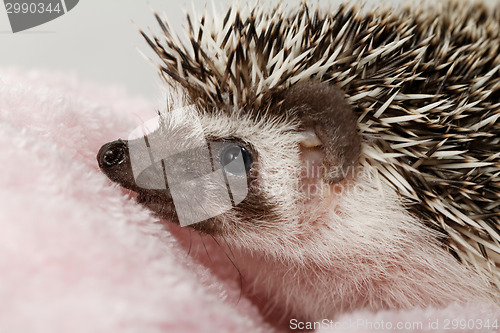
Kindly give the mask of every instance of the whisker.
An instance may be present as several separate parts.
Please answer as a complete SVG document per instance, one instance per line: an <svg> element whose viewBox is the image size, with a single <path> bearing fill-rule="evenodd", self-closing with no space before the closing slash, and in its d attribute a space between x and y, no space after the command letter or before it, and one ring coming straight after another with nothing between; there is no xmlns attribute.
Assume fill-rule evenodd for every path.
<svg viewBox="0 0 500 333"><path fill-rule="evenodd" d="M238 272L240 287L240 291L238 299L236 303L237 305L241 299L242 295L243 285L243 276L240 269L239 268L236 264L234 260L232 260L225 250L224 249L224 248L216 239L213 235L210 235L211 237L222 250L228 259ZM228 244L224 237L223 239L225 240L227 246ZM230 249L231 253L233 252ZM234 253L233 256L234 258Z"/></svg>
<svg viewBox="0 0 500 333"><path fill-rule="evenodd" d="M205 250L205 252L209 260L210 264L213 264L213 262L206 247L206 245L203 239L203 237L201 233L199 232L197 232L199 236L203 246Z"/></svg>
<svg viewBox="0 0 500 333"><path fill-rule="evenodd" d="M225 243L232 256L235 261L236 259L236 258L234 254L234 253L229 245L229 244L224 236L225 235L221 235L221 236Z"/></svg>
<svg viewBox="0 0 500 333"><path fill-rule="evenodd" d="M189 229L189 246L187 254L188 257L190 255L192 247L192 229Z"/></svg>

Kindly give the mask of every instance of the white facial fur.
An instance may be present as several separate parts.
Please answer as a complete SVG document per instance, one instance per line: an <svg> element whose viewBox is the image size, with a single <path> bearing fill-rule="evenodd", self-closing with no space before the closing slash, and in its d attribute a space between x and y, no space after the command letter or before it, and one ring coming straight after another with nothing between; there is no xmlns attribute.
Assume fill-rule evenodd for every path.
<svg viewBox="0 0 500 333"><path fill-rule="evenodd" d="M409 308L414 306L443 305L453 301L480 301L488 298L490 294L486 281L464 265L459 263L444 249L437 239L438 233L423 225L421 221L409 214L400 196L364 162L339 184L325 185L317 174L304 181L304 165L316 165L321 153L316 150L313 138L298 130L298 124L288 119L263 118L260 122L239 113L211 112L198 114L206 136L221 138L237 138L252 145L259 155L254 167L258 172L257 186L264 199L278 210L278 218L268 218L264 215L249 221L230 211L215 219L224 227L223 236L230 246L237 249L237 265L250 285L249 292L265 299L268 311L309 319L330 318L345 310L366 307L373 310L387 308ZM172 119L166 112L163 116L168 131L184 125L187 119ZM301 188L304 182L321 191L314 196ZM300 144L308 137L305 147Z"/></svg>

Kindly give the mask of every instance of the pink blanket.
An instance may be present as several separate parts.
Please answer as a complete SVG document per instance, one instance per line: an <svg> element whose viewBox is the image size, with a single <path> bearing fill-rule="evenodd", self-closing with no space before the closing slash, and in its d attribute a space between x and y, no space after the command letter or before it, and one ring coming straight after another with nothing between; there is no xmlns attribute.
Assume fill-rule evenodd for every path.
<svg viewBox="0 0 500 333"><path fill-rule="evenodd" d="M119 90L80 83L76 78L42 72L25 72L0 69L0 332L18 333L23 332L63 333L92 332L273 332L286 331L263 320L256 306L248 299L240 296L240 281L237 271L216 244L205 239L203 245L199 234L161 223L135 202L129 193L112 184L98 170L95 155L102 144L120 137L124 138L140 122L154 116L154 106L143 100L130 98ZM398 322L421 321L423 326L391 331L424 332L497 331L491 327L445 330L444 321L465 318L499 320L500 310L492 305L454 305L442 310L429 309L399 312L345 314L335 319L336 326L325 324L318 330L328 332L343 329L354 332L384 331L382 326L374 327L378 319L395 326ZM439 320L439 327L430 327L429 322ZM371 327L361 325L361 320L373 323Z"/></svg>

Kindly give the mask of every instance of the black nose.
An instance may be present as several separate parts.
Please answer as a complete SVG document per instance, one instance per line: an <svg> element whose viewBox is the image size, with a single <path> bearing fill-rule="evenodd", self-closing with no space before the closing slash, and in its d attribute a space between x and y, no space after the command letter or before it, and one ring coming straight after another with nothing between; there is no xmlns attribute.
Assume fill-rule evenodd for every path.
<svg viewBox="0 0 500 333"><path fill-rule="evenodd" d="M97 155L97 159L99 167L104 174L111 180L128 189L134 190L137 188L133 174L131 164L129 152L129 142L121 139L104 144L100 149Z"/></svg>
<svg viewBox="0 0 500 333"><path fill-rule="evenodd" d="M97 160L100 168L103 169L123 164L127 158L127 144L122 140L115 140L117 141L110 142L102 146L97 155Z"/></svg>

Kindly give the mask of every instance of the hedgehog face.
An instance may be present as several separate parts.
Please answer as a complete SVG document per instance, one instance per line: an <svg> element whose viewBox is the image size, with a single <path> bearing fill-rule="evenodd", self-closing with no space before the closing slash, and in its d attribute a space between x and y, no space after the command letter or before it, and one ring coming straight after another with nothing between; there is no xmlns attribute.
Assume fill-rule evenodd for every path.
<svg viewBox="0 0 500 333"><path fill-rule="evenodd" d="M233 108L229 110L219 107L212 110L202 110L197 105L162 114L159 123L159 128L148 135L127 141L119 140L104 145L98 155L99 166L110 179L137 193L137 201L152 210L158 217L192 227L206 233L234 238L250 232L273 234L283 236L283 229L300 229L306 215L310 220L312 211L319 213L325 202L331 199L330 187L324 185L336 184L346 177L347 168L357 165L360 143L353 114L336 89L327 84L309 82L290 89L275 96L279 106L274 110L246 112ZM325 112L336 114L329 118L336 121L333 125L328 121L324 124L317 119ZM354 133L352 137L343 136L345 143L340 143L341 135L325 134L330 131L339 133L341 128L343 132ZM318 137L333 138L324 144ZM146 161L144 165L137 167L138 162ZM333 95L341 104L331 100Z"/></svg>

